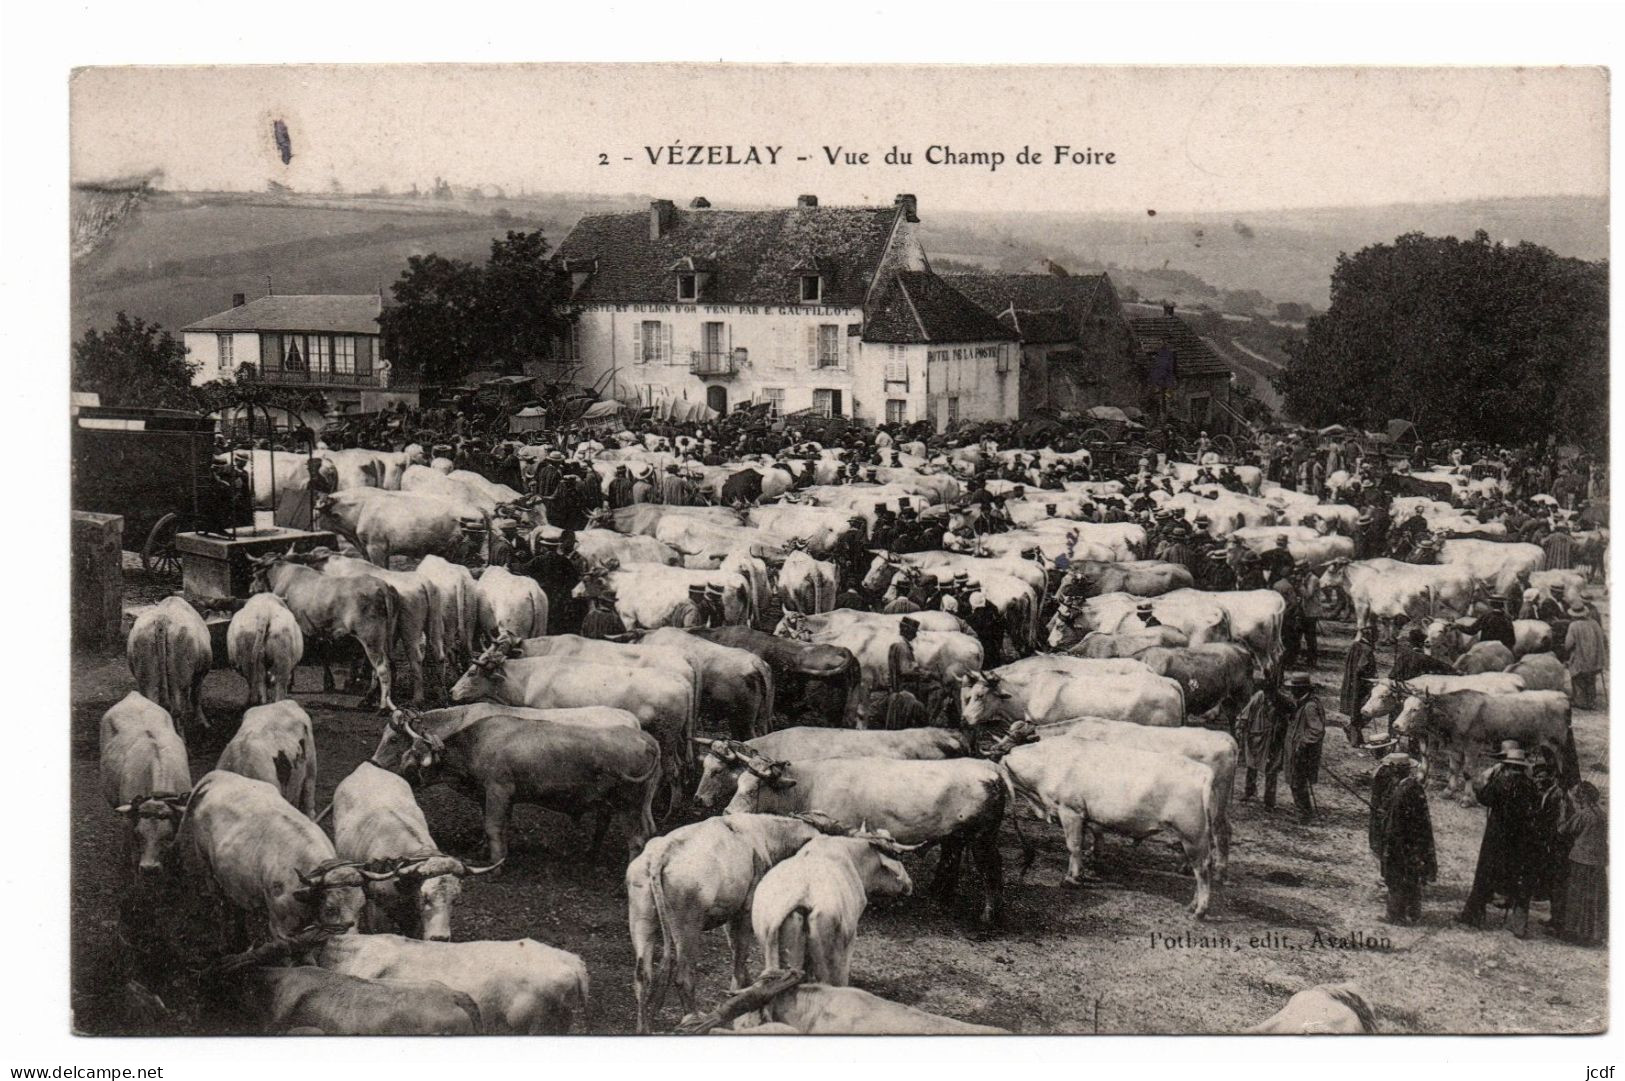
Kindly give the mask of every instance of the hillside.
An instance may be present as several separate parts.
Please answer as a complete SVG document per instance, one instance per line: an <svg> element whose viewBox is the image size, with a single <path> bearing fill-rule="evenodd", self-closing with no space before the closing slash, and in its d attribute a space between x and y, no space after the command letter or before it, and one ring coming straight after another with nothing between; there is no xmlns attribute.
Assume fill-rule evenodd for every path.
<svg viewBox="0 0 1625 1081"><path fill-rule="evenodd" d="M483 262L492 239L511 229L542 229L555 245L582 214L622 206L626 201L563 196L450 203L424 199L346 196L148 193L114 195L76 190L73 195L76 227L72 288L72 332L76 337L88 328L109 326L120 309L173 330L229 306L232 294L263 295L268 287L277 293L366 292L389 288L411 256L431 253Z"/></svg>

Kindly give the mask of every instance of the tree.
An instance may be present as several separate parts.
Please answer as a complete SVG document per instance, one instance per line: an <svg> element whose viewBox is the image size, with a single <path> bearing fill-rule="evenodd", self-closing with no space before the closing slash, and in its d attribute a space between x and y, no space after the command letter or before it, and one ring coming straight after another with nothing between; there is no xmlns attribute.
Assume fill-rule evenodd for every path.
<svg viewBox="0 0 1625 1081"><path fill-rule="evenodd" d="M97 393L104 405L181 408L196 408L191 380L199 365L186 359L186 347L158 324L150 324L119 311L113 329L103 332L91 329L73 346L72 383L74 390Z"/></svg>
<svg viewBox="0 0 1625 1081"><path fill-rule="evenodd" d="M1288 345L1289 365L1277 382L1289 414L1314 426L1343 422L1373 429L1393 416L1413 421L1425 439L1479 440L1516 445L1562 441L1605 453L1607 424L1607 264L1562 257L1541 246L1492 244L1482 230L1468 241L1411 234L1339 258L1332 277L1330 309L1309 319L1306 339Z"/></svg>
<svg viewBox="0 0 1625 1081"><path fill-rule="evenodd" d="M394 344L394 362L403 375L414 375L429 383L455 383L481 362L482 333L476 319L482 270L467 261L450 259L432 253L408 258L408 267L390 288L396 304L385 308L380 318L382 334Z"/></svg>
<svg viewBox="0 0 1625 1081"><path fill-rule="evenodd" d="M541 232L508 231L504 239L493 241L482 279L476 316L488 336L487 347L489 359L504 371L521 372L524 363L552 356L555 342L568 336L573 314L565 310L566 280L548 261L549 244Z"/></svg>
<svg viewBox="0 0 1625 1081"><path fill-rule="evenodd" d="M432 254L409 259L407 271L391 286L395 303L385 310L380 320L384 334L393 343L396 362L403 372L431 383L458 383L474 368L494 367L507 372L521 372L525 363L551 357L556 341L566 336L575 316L567 307L566 279L549 263L549 245L542 233L508 231L503 239L494 240L485 267Z"/></svg>

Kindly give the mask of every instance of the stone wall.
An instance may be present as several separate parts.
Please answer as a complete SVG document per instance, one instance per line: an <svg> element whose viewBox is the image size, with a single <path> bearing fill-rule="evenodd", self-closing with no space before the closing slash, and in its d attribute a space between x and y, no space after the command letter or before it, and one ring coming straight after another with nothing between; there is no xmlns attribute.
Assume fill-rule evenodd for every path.
<svg viewBox="0 0 1625 1081"><path fill-rule="evenodd" d="M119 516L90 512L74 511L71 525L71 625L73 646L97 649L115 648L122 643L122 604L123 600L122 555L123 518Z"/></svg>

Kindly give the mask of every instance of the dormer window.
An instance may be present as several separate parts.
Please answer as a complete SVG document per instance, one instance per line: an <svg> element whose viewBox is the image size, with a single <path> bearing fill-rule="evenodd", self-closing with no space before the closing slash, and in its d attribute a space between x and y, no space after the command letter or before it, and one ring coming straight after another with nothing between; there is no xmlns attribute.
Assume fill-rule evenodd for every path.
<svg viewBox="0 0 1625 1081"><path fill-rule="evenodd" d="M800 278L800 302L804 304L817 304L821 302L823 280L821 275L815 274L802 274Z"/></svg>
<svg viewBox="0 0 1625 1081"><path fill-rule="evenodd" d="M675 276L678 303L695 303L710 294L711 282L715 269L714 258L683 257L669 268L669 273Z"/></svg>

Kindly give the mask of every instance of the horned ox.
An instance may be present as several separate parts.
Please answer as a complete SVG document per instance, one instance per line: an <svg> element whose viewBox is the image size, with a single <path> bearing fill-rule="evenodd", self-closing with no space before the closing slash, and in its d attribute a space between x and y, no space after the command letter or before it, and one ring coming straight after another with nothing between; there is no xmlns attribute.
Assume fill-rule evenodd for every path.
<svg viewBox="0 0 1625 1081"><path fill-rule="evenodd" d="M792 856L769 869L756 887L750 917L765 969L796 967L819 983L845 987L850 981L850 964L859 924L870 894L885 896L911 896L914 883L896 856L919 846L896 845L885 834L813 838Z"/></svg>
<svg viewBox="0 0 1625 1081"><path fill-rule="evenodd" d="M1424 691L1409 693L1391 729L1398 734L1422 732L1441 736L1447 758L1455 764L1448 777L1447 794L1462 786L1463 803L1471 802L1465 783L1477 766L1477 756L1485 743L1496 744L1504 740L1518 740L1524 747L1544 752L1569 784L1577 780L1578 766L1570 724L1571 706L1567 696L1557 691L1523 691L1510 694L1489 694L1475 690L1457 690L1435 695Z"/></svg>
<svg viewBox="0 0 1625 1081"><path fill-rule="evenodd" d="M390 719L371 760L395 773L410 773L430 783L446 780L460 793L482 801L488 859L499 864L507 857L511 808L515 802L536 804L574 818L591 809L600 813L590 850L597 854L612 816L624 813L629 820L626 845L633 855L653 832L652 804L660 776L661 755L657 742L644 732L624 727L598 727L544 722L495 714L470 721L465 717L439 719L430 712L414 720L400 713Z"/></svg>
<svg viewBox="0 0 1625 1081"><path fill-rule="evenodd" d="M175 843L176 824L185 810L192 784L187 750L166 710L133 690L105 713L100 724L100 775L103 794L109 805L126 820L125 868L130 878L154 877L164 870Z"/></svg>
<svg viewBox="0 0 1625 1081"><path fill-rule="evenodd" d="M1070 857L1064 882L1074 886L1082 883L1085 830L1093 832L1095 856L1098 860L1102 833L1108 830L1139 840L1159 832L1171 832L1178 838L1196 881L1196 892L1187 910L1192 917L1201 919L1209 908L1216 857L1216 784L1213 770L1187 758L1103 742L1065 737L1040 739L1032 723L1019 720L989 754L997 760L1012 800L1024 799L1041 820L1061 823Z"/></svg>
<svg viewBox="0 0 1625 1081"><path fill-rule="evenodd" d="M703 807L714 808L726 805L736 793L739 776L746 771L745 762L752 752L772 760L797 762L833 758L865 757L928 760L962 757L969 753L960 733L938 728L918 728L894 730L858 730L800 726L782 729L738 744L727 741L700 741L709 751L704 758L696 799Z"/></svg>
<svg viewBox="0 0 1625 1081"><path fill-rule="evenodd" d="M135 621L126 643L126 657L138 690L148 699L167 710L183 737L191 735L198 727L209 727L202 705L202 685L212 666L213 656L210 634L200 614L182 597L170 597L142 613Z"/></svg>
<svg viewBox="0 0 1625 1081"><path fill-rule="evenodd" d="M283 600L273 593L259 593L251 596L241 609L232 616L227 633L228 658L233 667L242 675L249 688L249 705L259 705L277 701L289 696L294 672L304 653L304 640L297 621Z"/></svg>
<svg viewBox="0 0 1625 1081"><path fill-rule="evenodd" d="M989 763L966 758L928 761L868 757L784 763L753 754L743 758L746 770L725 813L788 813L817 810L848 829L885 829L899 844L939 843L942 849L934 889L943 899L951 896L965 847L969 847L982 877L983 893L979 919L986 925L1001 919L1002 873L997 833L1005 807L1005 791L998 770Z"/></svg>
<svg viewBox="0 0 1625 1081"><path fill-rule="evenodd" d="M273 592L286 602L307 642L331 643L342 637L355 637L371 666L380 691L380 708L393 708L390 645L395 636L397 603L395 591L383 582L370 578L332 578L280 555L270 554L249 560L253 570L253 592ZM324 690L334 689L329 655L323 650Z"/></svg>
<svg viewBox="0 0 1625 1081"><path fill-rule="evenodd" d="M315 818L316 812L317 758L312 722L307 712L296 702L290 699L251 708L245 713L238 730L219 756L214 768L265 782L276 787L282 796L308 817Z"/></svg>

